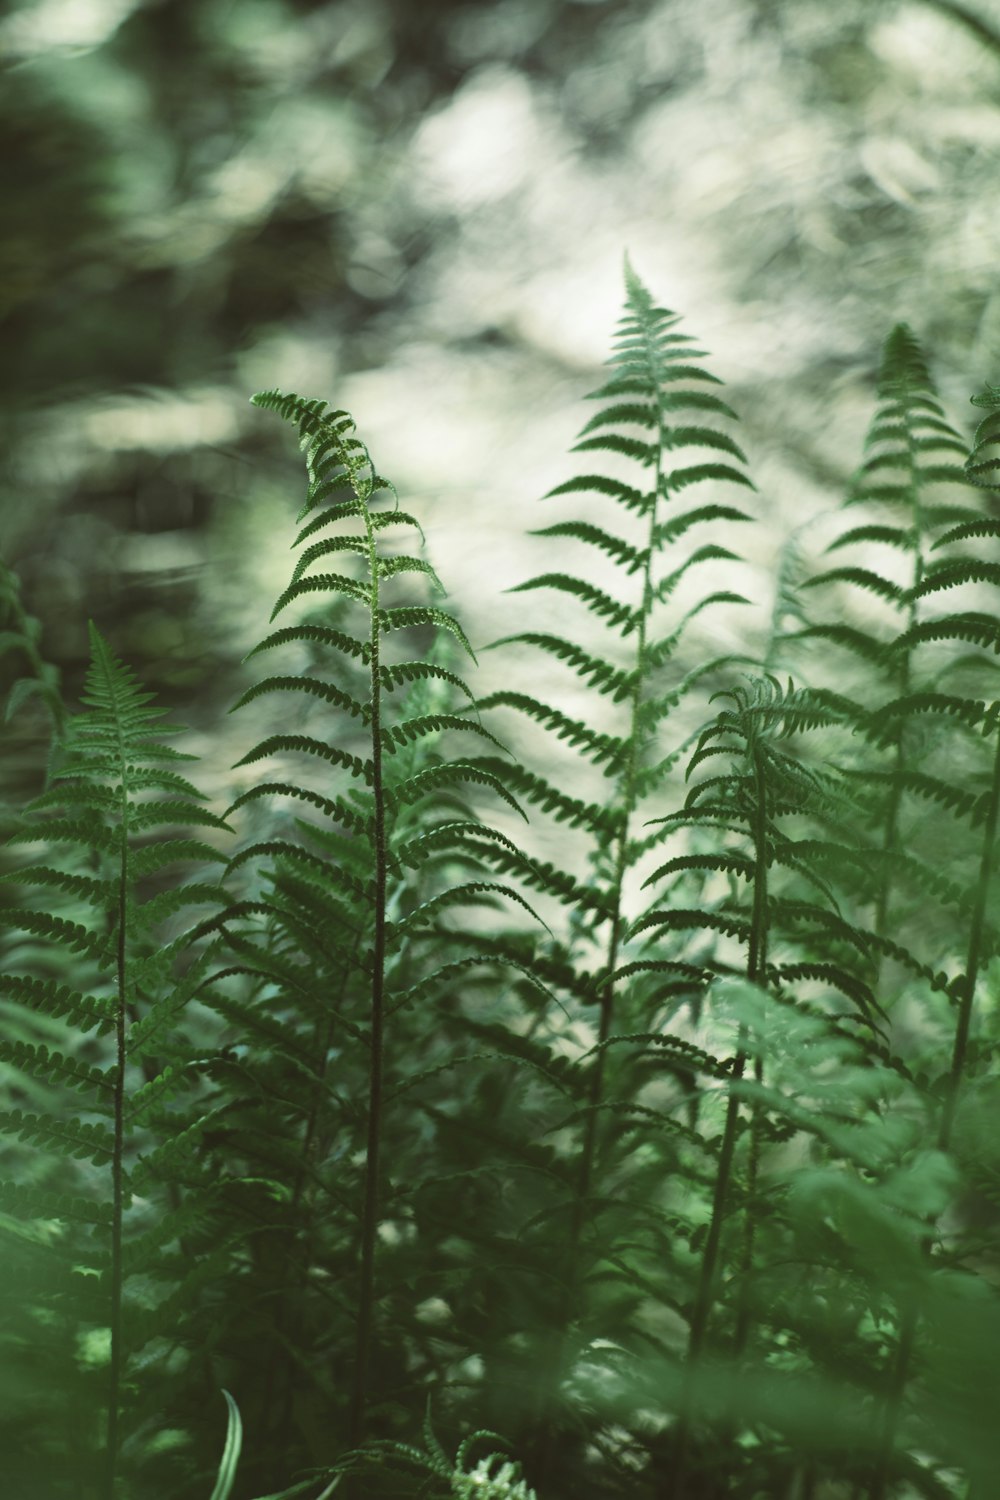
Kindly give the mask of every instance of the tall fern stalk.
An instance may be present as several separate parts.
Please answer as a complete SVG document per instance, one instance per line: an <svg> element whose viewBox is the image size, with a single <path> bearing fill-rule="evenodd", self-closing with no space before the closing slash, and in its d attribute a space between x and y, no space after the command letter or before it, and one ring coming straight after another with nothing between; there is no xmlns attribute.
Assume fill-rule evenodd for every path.
<svg viewBox="0 0 1000 1500"><path fill-rule="evenodd" d="M714 1184L710 1217L691 1314L684 1376L675 1432L670 1494L683 1500L687 1479L688 1446L698 1395L699 1376L719 1273L722 1232L731 1185L739 1125L740 1101L736 1087L743 1077L747 1059L748 1029L741 1023L730 1073L729 1093ZM768 780L758 726L746 715L745 750L751 786L752 911L747 946L747 978L753 984L764 984L767 957L768 868L771 858L768 836ZM755 1109L751 1138L751 1179L749 1185L743 1268L744 1280L751 1274L753 1251L753 1190L757 1166L758 1138ZM706 753L714 753L712 742L720 732L728 735L734 726L728 714L703 734L688 770L688 776ZM749 1326L745 1300L741 1302L736 1354L741 1354ZM738 709L746 706L739 691L734 695ZM763 1076L758 1062L757 1081Z"/></svg>
<svg viewBox="0 0 1000 1500"><path fill-rule="evenodd" d="M221 859L214 849L196 840L156 839L136 842L149 828L186 822L224 829L225 823L199 805L200 793L183 777L159 763L190 759L150 735L167 733L132 674L113 655L99 631L90 626L91 659L81 713L65 722L51 770L52 788L34 801L16 840L69 848L69 868L44 863L12 872L13 881L42 887L48 899L48 911L8 910L9 925L48 939L54 955L61 943L84 955L90 972L84 982L111 989L107 997L77 993L47 978L5 975L6 993L23 996L40 1016L70 1014L81 1027L113 1033L114 1063L103 1070L39 1046L11 1046L6 1059L67 1086L98 1091L91 1110L110 1115L110 1127L5 1111L5 1129L110 1168L107 1265L99 1263L109 1338L105 1439L100 1481L101 1500L112 1500L117 1491L126 1359L159 1332L155 1316L135 1316L126 1348L124 1309L126 1266L125 1218L136 1191L152 1197L160 1179L195 1145L199 1123L186 1132L168 1108L181 1083L182 1071L170 1065L171 1034L202 975L200 963L193 961L182 979L173 972L173 961L188 938L161 942L157 924L188 904L219 904L220 887L206 882L167 888L140 900L136 883L180 859ZM132 1246L132 1271L169 1276L160 1249L178 1233L183 1216L174 1190L168 1193L159 1246ZM105 1223L104 1207L89 1196L52 1200L49 1212L65 1219L67 1232L78 1223ZM176 1138L152 1144L132 1169L125 1170L125 1150L130 1134L170 1120ZM95 1257L92 1248L66 1239L83 1273ZM89 924L60 915L60 900L81 904ZM129 1095L128 1072L134 1066L142 1069L146 1086Z"/></svg>
<svg viewBox="0 0 1000 1500"><path fill-rule="evenodd" d="M349 1442L356 1447L362 1436L368 1389L375 1293L375 1250L379 1208L379 1171L382 1128L387 854L384 792L383 788L379 603L379 574L375 537L364 491L359 489L357 464L350 468L353 489L362 505L368 551L369 584L371 592L370 668L370 711L373 809L374 913L370 1023L370 1068L361 1245L361 1281L357 1336L355 1377L349 1423ZM338 455L345 465L351 455L345 446Z"/></svg>
<svg viewBox="0 0 1000 1500"><path fill-rule="evenodd" d="M120 781L119 808L121 846L119 871L116 958L117 989L115 1019L116 1060L113 1091L113 1136L112 1174L111 1299L110 1355L107 1440L107 1462L104 1491L107 1500L114 1500L115 1478L118 1457L120 1392L122 1371L123 1212L125 1188L123 1171L127 1008L127 929L129 878L129 803L127 794L128 772L122 735L118 733L116 749Z"/></svg>
<svg viewBox="0 0 1000 1500"><path fill-rule="evenodd" d="M622 363L642 366L642 382L657 395L653 407L656 422L654 472L649 494L649 516L642 572L641 600L637 612L636 645L629 675L631 680L624 767L619 780L619 827L615 843L604 979L600 985L596 1057L590 1077L576 1196L572 1216L567 1257L571 1269L566 1278L570 1307L576 1292L576 1264L592 1181L608 1041L614 1024L615 978L626 923L623 911L624 883L629 864L629 845L638 798L637 791L639 760L644 741L641 711L645 687L646 646L653 605L653 566L657 551L658 509L662 496L664 469L663 459L668 437L660 373L662 350L657 345L653 331L657 322L651 300L630 267L626 266L626 282L634 313L625 324L627 354ZM604 439L596 438L579 442L577 451L610 446ZM637 360L630 344L637 336L640 346ZM607 423L610 413L597 420ZM609 393L606 386L597 395Z"/></svg>
<svg viewBox="0 0 1000 1500"><path fill-rule="evenodd" d="M569 539L593 549L627 576L611 594L569 572L545 574L519 587L556 589L576 599L622 639L635 638L624 667L569 639L527 632L508 638L508 644L537 646L555 655L611 700L607 714L620 733L599 733L588 723L569 719L518 693L495 693L485 704L517 707L601 764L612 785L613 823L599 822L582 802L551 794L547 802L591 832L600 876L600 899L593 940L600 943L601 961L584 999L597 1005L596 1046L583 1093L581 1141L562 1263L563 1288L554 1325L538 1417L534 1477L543 1488L555 1433L554 1413L572 1324L579 1311L581 1245L589 1218L607 1089L607 1058L616 1028L623 953L629 921L625 909L627 879L649 841L635 839L634 823L641 802L659 788L673 757L650 766L650 751L674 706L702 674L717 667L711 660L669 691L656 693L660 673L670 662L687 622L712 602L746 602L725 589L705 593L668 634L655 641L650 637L656 615L692 566L735 557L719 544L701 545L674 565L673 546L702 523L748 521L743 510L715 501L671 517L665 507L690 485L725 483L754 488L743 470L714 456L746 462L741 448L726 432L677 419L689 410L731 420L735 414L717 395L702 388L718 379L691 361L701 355L690 336L676 332L677 316L658 306L626 260L626 302L607 381L591 395L603 409L586 424L573 452L610 454L645 470L633 485L603 474L585 473L554 488L549 497L591 494L608 506L639 515L644 525L637 541L590 522L564 521L540 530L538 536ZM710 460L669 469L668 454L707 448ZM625 602L634 590L638 597L634 606ZM638 573L638 591L627 581ZM606 922L603 939L595 930Z"/></svg>
<svg viewBox="0 0 1000 1500"><path fill-rule="evenodd" d="M369 617L368 652L369 702L362 711L369 730L370 759L366 777L371 796L372 924L368 1029L368 1088L360 1229L358 1313L348 1423L348 1442L355 1447L362 1438L368 1394L376 1294L375 1255L379 1214L384 1068L387 851L385 797L383 779L382 673L381 669L380 560L369 502L382 486L346 412L325 412L325 404L268 391L255 397L254 403L297 423L309 470L310 490L300 520L316 505L347 488L350 498L337 502L326 517L322 512L308 532L321 528L326 518L357 517L364 525L365 585L350 590L366 602ZM315 544L306 560L339 549L336 541ZM309 578L302 587L315 586L317 579ZM295 581L283 600L296 590Z"/></svg>
<svg viewBox="0 0 1000 1500"><path fill-rule="evenodd" d="M301 843L270 840L243 850L239 860L264 857L278 861L267 875L278 898L250 905L264 910L300 946L303 900L311 907L310 921L331 935L319 961L328 993L315 995L316 1035L326 1037L312 1065L318 1088L326 1075L326 1053L333 1032L323 1019L338 1015L350 1026L351 991L366 986L368 1023L354 1032L365 1048L367 1082L357 1268L357 1309L347 1424L348 1443L357 1447L365 1430L379 1288L376 1282L377 1229L383 1210L382 1152L385 1132L387 970L392 959L394 988L406 1003L408 985L430 1007L438 973L444 984L478 958L466 957L429 971L417 945L439 911L503 894L524 901L501 882L475 881L444 887L430 885L422 903L408 886L406 871L424 871L442 848L476 866L491 847L518 853L511 842L470 815L456 821L454 783L473 781L521 809L494 773L459 759L448 761L432 748L444 733L476 734L498 744L476 719L438 711L386 718L385 695L402 684L417 682L449 696L456 687L470 700L465 684L437 660L438 651L421 661L387 659L382 637L411 628L446 632L472 655L458 621L444 611L420 603L385 608L382 581L414 573L441 587L430 565L420 558L383 551L379 538L390 528L417 524L401 510L390 485L378 476L349 416L297 395L268 392L254 398L255 403L296 423L306 456L310 488L299 521L313 513L295 542L327 533L303 552L273 614L310 595L327 595L331 601L317 617L275 632L256 651L299 642L360 660L366 668L368 702L356 699L348 686L310 674L269 677L243 695L242 704L268 692L295 692L345 710L363 727L369 757L365 760L321 739L292 735L270 737L243 758L246 764L280 752L300 753L363 782L346 797L320 794L295 782L263 783L242 795L241 802L272 795L305 799L337 826L333 833L300 822ZM363 578L308 571L329 555L354 558ZM334 626L335 612L360 608L366 612L365 640ZM302 1152L308 1151L316 1129L315 1105L305 1113ZM267 950L258 950L262 974L284 986L290 975L270 972ZM416 804L424 809L415 834L406 810ZM393 1087L404 1086L406 1058L401 1056ZM342 532L343 522L361 522L364 535ZM393 758L394 780L387 781L386 756ZM446 818L433 807L439 795L448 811ZM373 508L389 495L395 507ZM437 933L439 951L451 939ZM308 846L316 840L323 852L317 856Z"/></svg>

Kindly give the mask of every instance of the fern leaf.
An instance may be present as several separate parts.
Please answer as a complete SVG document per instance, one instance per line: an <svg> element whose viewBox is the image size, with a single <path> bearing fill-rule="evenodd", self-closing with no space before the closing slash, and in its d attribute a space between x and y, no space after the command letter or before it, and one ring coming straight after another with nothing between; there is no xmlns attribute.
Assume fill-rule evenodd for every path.
<svg viewBox="0 0 1000 1500"><path fill-rule="evenodd" d="M723 521L731 523L749 523L752 519L744 511L729 505L714 503L696 507L657 525L653 532L653 548L660 548L679 539L693 526L714 521Z"/></svg>
<svg viewBox="0 0 1000 1500"><path fill-rule="evenodd" d="M573 643L562 638L543 633L527 632L501 638L493 643L491 648L511 644L532 645L546 651L569 665L577 676L601 690L610 693L616 700L624 697L634 682L634 674L613 666Z"/></svg>
<svg viewBox="0 0 1000 1500"><path fill-rule="evenodd" d="M917 598L956 587L985 583L1000 586L1000 564L964 559L954 562L943 563L937 566L909 592L912 597Z"/></svg>
<svg viewBox="0 0 1000 1500"><path fill-rule="evenodd" d="M126 1115L129 1128L134 1129L155 1121L158 1111L177 1096L181 1089L191 1087L193 1082L192 1069L188 1063L169 1064L152 1079L134 1092L127 1102Z"/></svg>
<svg viewBox="0 0 1000 1500"><path fill-rule="evenodd" d="M935 548L974 539L986 539L995 540L1000 539L1000 521L992 517L977 515L961 522L942 534L935 543Z"/></svg>
<svg viewBox="0 0 1000 1500"><path fill-rule="evenodd" d="M70 1087L88 1090L111 1090L114 1084L114 1069L100 1069L39 1044L26 1043L15 1040L0 1040L0 1061L8 1063L30 1076L41 1077L64 1083Z"/></svg>
<svg viewBox="0 0 1000 1500"><path fill-rule="evenodd" d="M627 509L634 510L645 515L652 506L652 499L640 490L621 481L612 479L599 474L586 474L566 481L546 492L545 499L574 494L585 494L594 493L612 498Z"/></svg>
<svg viewBox="0 0 1000 1500"><path fill-rule="evenodd" d="M621 740L592 729L581 721L575 720L527 695L515 692L500 691L480 701L480 707L484 709L501 706L515 708L550 730L560 739L564 739L575 748L581 748L587 756L599 764L603 761L620 757L624 748Z"/></svg>
<svg viewBox="0 0 1000 1500"><path fill-rule="evenodd" d="M898 604L903 596L903 590L897 585L868 569L857 567L842 567L829 570L805 580L802 587L811 588L834 582L851 583L894 604Z"/></svg>
<svg viewBox="0 0 1000 1500"><path fill-rule="evenodd" d="M341 824L351 832L367 835L372 829L372 816L370 811L359 805L353 805L338 797L330 798L293 783L283 782L258 783L239 795L231 805L227 815L252 802L270 796L302 800L317 808L328 818Z"/></svg>
<svg viewBox="0 0 1000 1500"><path fill-rule="evenodd" d="M42 1014L65 1019L66 1024L78 1030L103 1029L114 1022L114 1005L110 999L85 994L59 982L24 975L4 974L0 980L0 991L5 999L12 1000Z"/></svg>
<svg viewBox="0 0 1000 1500"><path fill-rule="evenodd" d="M440 609L424 606L402 606L378 610L379 629L387 633L402 628L432 625L445 630L456 639L473 661L477 660L475 654L459 622L450 614Z"/></svg>
<svg viewBox="0 0 1000 1500"><path fill-rule="evenodd" d="M789 639L798 641L811 639L828 640L841 646L874 665L883 665L890 646L860 628L844 623L838 622L811 625L789 634Z"/></svg>
<svg viewBox="0 0 1000 1500"><path fill-rule="evenodd" d="M440 788L465 781L487 787L498 795L523 818L527 819L516 798L503 782L508 770L504 763L481 758L475 761L450 762L443 765L425 767L394 786L385 788L385 797L388 805L394 809L403 804L414 804ZM499 775L493 766L500 766Z"/></svg>
<svg viewBox="0 0 1000 1500"><path fill-rule="evenodd" d="M622 634L627 635L638 624L638 617L634 608L623 604L603 590L588 582L565 574L546 573L512 588L509 592L520 592L544 588L552 588L566 592L579 599L589 611L601 619L605 619L613 626L622 627Z"/></svg>
<svg viewBox="0 0 1000 1500"><path fill-rule="evenodd" d="M973 483L986 488L996 488L1000 458L996 451L1000 435L1000 389L987 384L985 391L971 398L973 404L987 411L988 415L980 422L975 434L973 449L966 462L966 474Z"/></svg>
<svg viewBox="0 0 1000 1500"><path fill-rule="evenodd" d="M519 794L530 804L536 805L570 828L588 828L607 836L614 836L621 826L620 815L610 806L582 801L517 763L510 765L497 759L481 758L469 763Z"/></svg>
<svg viewBox="0 0 1000 1500"><path fill-rule="evenodd" d="M14 1215L23 1220L31 1218L65 1220L104 1227L110 1226L112 1217L111 1205L107 1202L94 1200L78 1195L56 1193L24 1184L0 1180L0 1210Z"/></svg>
<svg viewBox="0 0 1000 1500"><path fill-rule="evenodd" d="M400 720L383 730L382 744L384 749L394 754L397 746L402 746L429 736L436 736L447 729L475 733L488 740L499 748L504 748L499 740L481 724L455 714L425 714L418 717ZM487 706L485 702L480 707Z"/></svg>
<svg viewBox="0 0 1000 1500"><path fill-rule="evenodd" d="M28 1113L17 1109L0 1111L0 1130L23 1140L30 1141L56 1152L103 1165L111 1160L114 1143L112 1133L103 1126L83 1122L78 1118L66 1119L53 1116Z"/></svg>
<svg viewBox="0 0 1000 1500"><path fill-rule="evenodd" d="M387 924L387 929L393 942L398 943L417 929L424 926L441 911L452 906L478 904L483 897L491 898L498 894L517 903L537 921L541 919L524 897L510 886L490 881L471 881L462 883L438 894L421 903L398 922Z"/></svg>
<svg viewBox="0 0 1000 1500"><path fill-rule="evenodd" d="M283 675L265 678L245 691L232 707L232 712L268 692L302 692L344 711L351 716L363 720L367 717L364 705L331 683L321 681L312 677Z"/></svg>
<svg viewBox="0 0 1000 1500"><path fill-rule="evenodd" d="M629 575L641 569L646 563L647 555L623 539L594 524L578 521L567 521L531 531L531 535L549 538L570 538L592 546L620 566L624 567Z"/></svg>
<svg viewBox="0 0 1000 1500"><path fill-rule="evenodd" d="M337 650L346 655L367 663L370 651L369 643L327 626L305 623L283 628L271 633L253 647L245 659L249 659L260 652L280 647L293 642L299 642L311 645L323 645Z"/></svg>
<svg viewBox="0 0 1000 1500"><path fill-rule="evenodd" d="M426 661L407 661L391 664L380 664L380 679L384 688L389 691L396 687L428 679L447 683L461 691L470 702L474 702L473 694L463 680L456 674L435 663Z"/></svg>
<svg viewBox="0 0 1000 1500"><path fill-rule="evenodd" d="M272 610L270 617L271 621L289 604L300 598L312 593L339 594L368 605L371 597L370 586L344 575L327 573L312 575L307 578L301 578L295 583L288 586L278 598Z"/></svg>
<svg viewBox="0 0 1000 1500"><path fill-rule="evenodd" d="M367 784L371 784L372 772L372 763L310 736L281 734L267 737L235 763L236 767L251 764L279 753L299 753L309 755L333 765L345 767L354 777L364 779Z"/></svg>

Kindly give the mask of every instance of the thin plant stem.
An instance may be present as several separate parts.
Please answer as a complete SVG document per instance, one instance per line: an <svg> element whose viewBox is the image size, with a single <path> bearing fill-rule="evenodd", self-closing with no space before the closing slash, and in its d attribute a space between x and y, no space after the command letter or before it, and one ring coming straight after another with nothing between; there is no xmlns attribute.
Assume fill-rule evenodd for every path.
<svg viewBox="0 0 1000 1500"><path fill-rule="evenodd" d="M116 990L115 1031L116 1062L113 1102L111 1274L110 1281L110 1351L105 1466L101 1500L114 1500L120 1433L120 1397L123 1362L122 1335L124 1169L123 1165L127 1006L127 930L129 863L129 813L126 760L119 742L120 806L120 839L116 956Z"/></svg>
<svg viewBox="0 0 1000 1500"><path fill-rule="evenodd" d="M367 535L370 584L370 651L372 778L374 813L373 845L374 865L374 919L370 1019L371 1023L367 1133L363 1197L360 1258L360 1288L354 1375L349 1420L349 1445L356 1448L363 1437L369 1379L375 1296L375 1252L379 1207L379 1174L383 1097L384 1033L384 982L386 933L387 847L382 762L379 585L376 539L367 505L364 514Z"/></svg>
<svg viewBox="0 0 1000 1500"><path fill-rule="evenodd" d="M663 453L667 437L662 408L658 412L657 456L651 492L652 500L642 579L642 598L637 627L633 682L630 694L626 758L621 781L621 821L616 838L613 876L611 921L605 958L605 976L600 991L596 1058L589 1079L583 1137L566 1252L566 1268L553 1351L548 1362L549 1375L538 1418L533 1473L536 1485L545 1486L551 1454L551 1413L564 1360L567 1335L576 1296L580 1248L597 1153L599 1109L604 1095L605 1059L614 1021L615 999L614 978L626 925L623 907L623 886L629 858L630 823L636 809L640 746L640 719L649 618L654 604L652 572L658 510L663 470ZM649 348L650 366L654 364L654 350Z"/></svg>
<svg viewBox="0 0 1000 1500"><path fill-rule="evenodd" d="M739 1028L737 1050L730 1072L730 1087L708 1231L706 1237L692 1313L669 1491L670 1500L684 1500L688 1451L701 1365L718 1274L722 1230L733 1167L739 1122L739 1098L733 1086L743 1078L750 1034L745 1022ZM748 948L747 973L749 981L759 983L763 977L766 961L767 925L767 793L764 760L758 745L752 742L748 748L753 761L754 787L753 837L754 843L754 896ZM742 1337L750 1326L748 1313ZM752 1258L752 1239L747 1248Z"/></svg>

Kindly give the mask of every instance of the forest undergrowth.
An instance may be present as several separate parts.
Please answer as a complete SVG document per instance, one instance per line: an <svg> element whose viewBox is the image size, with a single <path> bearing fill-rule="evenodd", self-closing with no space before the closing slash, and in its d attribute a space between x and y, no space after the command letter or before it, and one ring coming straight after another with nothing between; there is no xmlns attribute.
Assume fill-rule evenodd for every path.
<svg viewBox="0 0 1000 1500"><path fill-rule="evenodd" d="M376 466L347 412L272 390L253 401L296 427L309 474L287 583L248 658L256 674L233 708L267 732L249 737L230 807L209 805L190 755L114 644L93 627L83 701L67 705L11 570L1 580L8 705L38 732L39 795L7 814L0 1004L0 1452L9 1500L274 1500L448 1495L503 1500L993 1500L1000 1463L997 1381L1000 1188L996 841L1000 799L1000 511L1000 387L972 397L984 416L970 445L945 415L919 342L904 325L887 337L866 447L821 556L788 545L765 611L739 549L764 517L732 412L700 349L626 265L626 303L606 378L534 542L543 569L513 591L500 690L476 695L476 655L426 555L419 522ZM734 628L740 651L704 649L715 612L767 624Z"/></svg>

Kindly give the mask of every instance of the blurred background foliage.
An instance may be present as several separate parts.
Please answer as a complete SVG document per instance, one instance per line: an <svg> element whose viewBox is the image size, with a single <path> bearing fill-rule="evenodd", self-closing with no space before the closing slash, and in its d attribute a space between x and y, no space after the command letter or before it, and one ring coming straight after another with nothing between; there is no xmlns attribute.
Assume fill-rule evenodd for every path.
<svg viewBox="0 0 1000 1500"><path fill-rule="evenodd" d="M431 554L477 644L511 629L501 589L525 576L524 531L538 522L535 499L558 479L620 307L622 251L710 351L745 422L744 440L771 524L751 546L758 599L770 609L775 556L788 533L840 502L870 414L880 341L897 318L912 322L955 420L965 421L969 393L997 373L999 224L993 188L1000 135L1000 11L983 0L557 0L26 0L0 18L0 320L1 344L0 554L21 573L26 607L43 621L45 650L74 694L83 670L89 616L158 693L206 732L233 698L235 670L283 573L299 481L284 438L247 405L257 388L294 388L351 409L378 462L426 525ZM8 775L35 775L29 722L13 726Z"/></svg>

